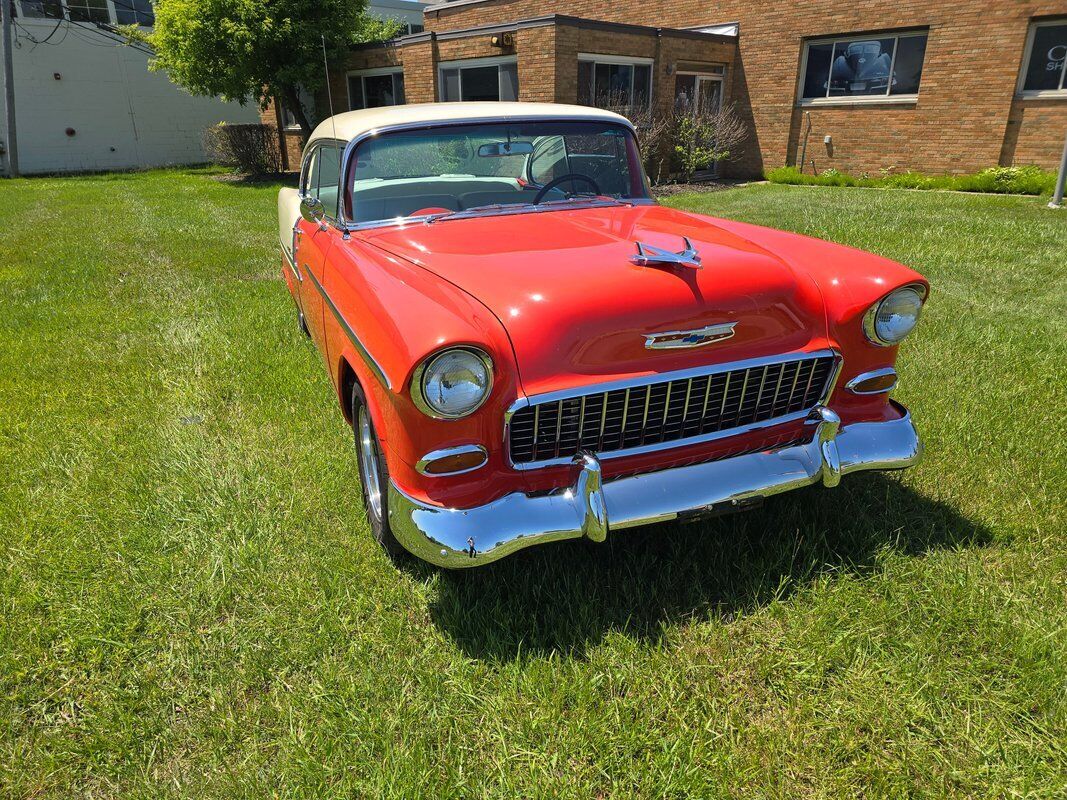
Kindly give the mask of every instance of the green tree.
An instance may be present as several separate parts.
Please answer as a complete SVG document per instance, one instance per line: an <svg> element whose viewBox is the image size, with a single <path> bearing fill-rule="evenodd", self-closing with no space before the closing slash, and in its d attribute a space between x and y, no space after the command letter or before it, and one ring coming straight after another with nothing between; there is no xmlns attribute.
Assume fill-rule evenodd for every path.
<svg viewBox="0 0 1067 800"><path fill-rule="evenodd" d="M344 63L352 44L389 38L399 32L399 23L374 19L365 15L366 0L155 0L155 29L145 34L132 25L125 35L147 42L156 53L149 68L166 72L171 80L194 94L217 96L243 103L254 100L265 106L272 97L279 97L292 113L305 136L311 132L311 124L299 98L298 86L312 92L324 86L323 43L331 65Z"/></svg>

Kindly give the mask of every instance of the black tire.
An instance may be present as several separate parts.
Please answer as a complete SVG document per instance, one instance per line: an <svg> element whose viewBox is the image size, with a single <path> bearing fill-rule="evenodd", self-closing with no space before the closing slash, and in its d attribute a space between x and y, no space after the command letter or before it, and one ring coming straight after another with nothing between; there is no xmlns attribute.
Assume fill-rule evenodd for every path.
<svg viewBox="0 0 1067 800"><path fill-rule="evenodd" d="M388 499L389 473L385 457L370 414L367 408L365 394L358 384L353 387L351 399L351 414L364 510L374 538L393 560L406 552L393 535L389 526Z"/></svg>
<svg viewBox="0 0 1067 800"><path fill-rule="evenodd" d="M311 336L310 331L307 325L305 317L302 311L298 309L298 325L300 330L306 337L310 338Z"/></svg>

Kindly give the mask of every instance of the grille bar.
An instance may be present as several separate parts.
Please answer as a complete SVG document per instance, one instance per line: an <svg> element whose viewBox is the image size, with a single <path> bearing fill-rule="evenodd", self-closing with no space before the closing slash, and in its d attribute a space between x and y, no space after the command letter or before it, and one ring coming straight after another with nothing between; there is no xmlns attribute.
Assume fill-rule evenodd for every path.
<svg viewBox="0 0 1067 800"><path fill-rule="evenodd" d="M833 354L769 361L707 374L677 373L667 380L549 399L522 407L513 414L507 427L511 462L517 466L570 459L581 450L605 453L677 442L681 445L692 439L770 421L810 410L823 396L835 371Z"/></svg>

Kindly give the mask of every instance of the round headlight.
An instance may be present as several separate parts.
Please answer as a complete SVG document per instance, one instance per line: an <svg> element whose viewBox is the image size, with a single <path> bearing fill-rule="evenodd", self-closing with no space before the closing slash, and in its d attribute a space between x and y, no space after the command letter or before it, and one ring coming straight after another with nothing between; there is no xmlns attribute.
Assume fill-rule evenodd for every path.
<svg viewBox="0 0 1067 800"><path fill-rule="evenodd" d="M875 304L864 317L864 328L867 336L875 345L888 346L897 344L909 334L918 322L925 296L925 290L920 286L908 286L894 291Z"/></svg>
<svg viewBox="0 0 1067 800"><path fill-rule="evenodd" d="M413 383L413 399L420 410L431 416L441 418L456 418L467 416L481 406L489 394L492 384L492 364L487 354L471 349L458 348L447 350L430 357L417 369Z"/></svg>

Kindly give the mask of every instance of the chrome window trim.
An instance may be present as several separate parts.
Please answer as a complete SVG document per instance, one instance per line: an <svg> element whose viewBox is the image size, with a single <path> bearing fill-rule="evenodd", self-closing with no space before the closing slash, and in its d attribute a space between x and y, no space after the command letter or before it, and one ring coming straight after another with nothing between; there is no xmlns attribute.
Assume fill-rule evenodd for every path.
<svg viewBox="0 0 1067 800"><path fill-rule="evenodd" d="M415 467L417 472L428 477L444 477L464 474L479 469L488 462L488 452L484 446L473 444L466 444L434 450L423 455L416 463ZM453 471L432 473L425 470L428 465L442 458L476 452L482 454L482 461L475 466Z"/></svg>
<svg viewBox="0 0 1067 800"><path fill-rule="evenodd" d="M892 391L897 386L897 374L895 369L891 367L886 367L862 373L854 377L846 383L845 388L857 395L871 395L887 393ZM891 375L895 378L893 382L888 388L873 390L859 390L855 387L868 380L881 377Z"/></svg>
<svg viewBox="0 0 1067 800"><path fill-rule="evenodd" d="M899 345L903 340L896 342L886 342L877 336L875 320L879 307L888 297L897 292L906 289L911 289L919 295L922 305L925 305L928 293L927 287L918 283L910 283L898 287L881 296L864 314L862 320L862 327L865 336L870 343L879 347L890 347Z"/></svg>
<svg viewBox="0 0 1067 800"><path fill-rule="evenodd" d="M482 407L490 396L494 385L494 368L492 359L486 352L477 347L469 345L451 345L435 351L422 360L412 373L411 388L411 396L414 403L421 412L434 419L446 421L466 418ZM429 365L438 358L454 350L461 350L471 353L480 359L486 367L489 380L487 388L480 402L473 408L461 414L453 415L446 415L431 406L425 399L422 388L422 377Z"/></svg>
<svg viewBox="0 0 1067 800"><path fill-rule="evenodd" d="M435 215L428 215L359 222L347 218L344 200L346 176L353 153L358 146L367 140L390 133L450 127L460 127L502 123L563 122L599 122L616 125L629 131L636 139L637 131L628 119L606 120L595 115L566 117L511 115L500 115L457 120L439 120L403 123L387 125L372 129L352 138L343 149L339 191L339 215L335 225L344 232L424 222ZM627 198L626 203L641 204L656 204L652 198ZM530 208L522 207L522 212L515 213L529 212ZM312 146L326 138L314 140Z"/></svg>
<svg viewBox="0 0 1067 800"><path fill-rule="evenodd" d="M594 384L519 398L511 404L505 413L503 445L508 465L515 470L524 471L573 463L573 457L561 457L517 464L512 461L510 445L510 422L515 413L524 407L613 391L637 388L669 381L676 381L780 363L832 357L834 361L824 392L816 401L816 405L825 405L831 397L842 369L843 359L837 350L828 348L810 352L793 352L768 356ZM796 421L808 417L811 408L778 417L728 429L671 441L655 443L594 454L602 461L702 444Z"/></svg>
<svg viewBox="0 0 1067 800"><path fill-rule="evenodd" d="M304 269L313 284L334 316L338 323L369 369L386 388L392 390L393 386L384 371L363 344L312 271L305 266Z"/></svg>

